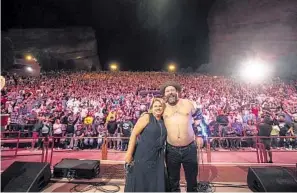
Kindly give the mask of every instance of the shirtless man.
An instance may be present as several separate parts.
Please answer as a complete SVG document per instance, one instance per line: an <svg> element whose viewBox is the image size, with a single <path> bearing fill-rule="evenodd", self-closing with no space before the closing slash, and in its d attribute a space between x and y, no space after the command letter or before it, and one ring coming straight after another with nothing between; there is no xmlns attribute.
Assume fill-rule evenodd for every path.
<svg viewBox="0 0 297 193"><path fill-rule="evenodd" d="M194 131L192 127L192 119L197 113L194 103L189 100L185 99L180 99L179 94L181 90L181 86L179 84L172 82L168 82L161 87L161 93L164 97L166 102L166 107L163 116L166 128L167 128L167 144L166 163L167 163L170 191L175 192L180 192L180 169L183 164L187 185L187 192L197 192L197 177L198 173L197 150L197 146L195 142L196 137Z"/></svg>

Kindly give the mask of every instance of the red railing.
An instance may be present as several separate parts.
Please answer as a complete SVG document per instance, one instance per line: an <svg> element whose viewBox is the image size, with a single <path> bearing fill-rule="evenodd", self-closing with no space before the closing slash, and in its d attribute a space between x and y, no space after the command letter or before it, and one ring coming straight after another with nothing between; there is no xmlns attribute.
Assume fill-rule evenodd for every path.
<svg viewBox="0 0 297 193"><path fill-rule="evenodd" d="M17 133L18 135L17 139L16 140L16 148L14 149L5 149L0 151L15 151L14 157L15 156L17 156L19 145L20 141L21 133L20 131L12 131L10 132L1 132L1 140L1 144L4 143L9 140L10 143L11 139L9 138L3 138L3 136L2 138L3 134L7 133L10 134Z"/></svg>
<svg viewBox="0 0 297 193"><path fill-rule="evenodd" d="M264 145L261 141L261 139L270 139L274 138L281 139L293 139L297 140L296 138L297 138L296 136L273 136L267 137L261 136L247 136L241 137L235 136L237 137L209 137L208 139L212 140L216 139L220 141L220 140L227 139L240 139L238 140L247 139L253 139L255 143L257 160L258 163L267 163L267 151ZM207 141L206 147L207 157L207 162L211 162L211 152L210 147L211 149L210 142L211 141Z"/></svg>
<svg viewBox="0 0 297 193"><path fill-rule="evenodd" d="M102 160L108 160L108 142L114 139L130 139L127 137L71 137L57 137L53 136L45 137L38 137L38 134L34 131L32 137L21 137L21 133L26 133L28 132L23 132L17 131L19 132L1 132L1 136L7 133L7 134L18 133L17 138L1 138L1 144L6 142L11 143L16 142L16 149L4 149L1 151L15 151L14 156L18 156L19 144L22 143L26 143L30 142L33 149L37 140L42 139L43 143L43 146L41 150L41 162L47 162L52 163L53 153L55 152L54 147L54 142L56 138L65 139L82 139L86 138L101 139L103 140L101 154L102 152ZM259 139L264 138L286 138L293 139L297 136L273 136L269 137L249 136L245 137L208 137L209 140L206 141L207 162L211 162L211 145L210 141L215 139L219 140L228 139L254 139L256 146L256 154L258 163L262 163L267 162L267 155L266 150L264 146ZM49 146L50 142L52 142L50 148ZM48 156L50 160L48 162ZM50 156L49 153L49 148L50 150Z"/></svg>

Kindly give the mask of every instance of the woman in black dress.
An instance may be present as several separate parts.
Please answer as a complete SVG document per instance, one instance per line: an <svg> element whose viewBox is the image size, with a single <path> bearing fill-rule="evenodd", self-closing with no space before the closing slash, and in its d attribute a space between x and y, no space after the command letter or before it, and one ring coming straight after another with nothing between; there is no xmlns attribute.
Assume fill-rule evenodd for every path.
<svg viewBox="0 0 297 193"><path fill-rule="evenodd" d="M130 165L126 169L126 177L125 192L165 192L165 149L165 143L167 132L162 119L162 115L164 111L165 105L162 99L154 98L152 102L149 112L142 115L137 122L131 134L129 142L128 148L125 159L126 164Z"/></svg>

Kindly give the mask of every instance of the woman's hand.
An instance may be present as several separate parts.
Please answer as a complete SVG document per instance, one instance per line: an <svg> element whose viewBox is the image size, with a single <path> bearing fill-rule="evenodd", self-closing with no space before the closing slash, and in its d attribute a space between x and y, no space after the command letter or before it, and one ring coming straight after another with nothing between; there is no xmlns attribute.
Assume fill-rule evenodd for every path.
<svg viewBox="0 0 297 193"><path fill-rule="evenodd" d="M133 161L133 157L131 155L127 154L126 153L125 159L125 163L129 164Z"/></svg>

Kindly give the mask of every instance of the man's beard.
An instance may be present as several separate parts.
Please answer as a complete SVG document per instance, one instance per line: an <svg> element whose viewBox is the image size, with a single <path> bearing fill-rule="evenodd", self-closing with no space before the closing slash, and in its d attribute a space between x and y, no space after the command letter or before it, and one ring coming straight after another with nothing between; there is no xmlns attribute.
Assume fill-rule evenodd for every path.
<svg viewBox="0 0 297 193"><path fill-rule="evenodd" d="M178 101L178 99L177 94L171 94L167 96L166 97L166 102L170 105L176 105Z"/></svg>

